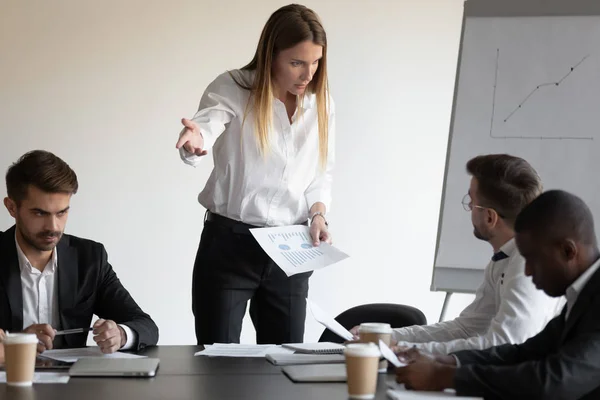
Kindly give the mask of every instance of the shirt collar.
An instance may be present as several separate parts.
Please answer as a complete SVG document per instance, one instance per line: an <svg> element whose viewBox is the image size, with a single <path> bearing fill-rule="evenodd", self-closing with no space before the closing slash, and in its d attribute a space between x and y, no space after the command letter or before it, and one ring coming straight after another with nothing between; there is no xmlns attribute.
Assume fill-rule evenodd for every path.
<svg viewBox="0 0 600 400"><path fill-rule="evenodd" d="M516 250L516 243L514 238L512 238L503 245L500 247L500 251L503 252L510 257Z"/></svg>
<svg viewBox="0 0 600 400"><path fill-rule="evenodd" d="M600 259L598 259L566 289L566 293L567 301L572 306L575 301L587 283L598 269L600 268Z"/></svg>
<svg viewBox="0 0 600 400"><path fill-rule="evenodd" d="M316 103L316 94L314 93L308 93L304 95L304 98L302 102L302 108L306 110L307 109L311 109L315 107Z"/></svg>
<svg viewBox="0 0 600 400"><path fill-rule="evenodd" d="M17 240L16 233L15 234L15 243L17 251L18 260L21 271L26 267L30 273L35 273L35 271L40 271L33 267L22 250ZM52 253L51 259L49 261L42 272L46 272L51 274L55 272L58 264L57 261L57 252L55 247Z"/></svg>

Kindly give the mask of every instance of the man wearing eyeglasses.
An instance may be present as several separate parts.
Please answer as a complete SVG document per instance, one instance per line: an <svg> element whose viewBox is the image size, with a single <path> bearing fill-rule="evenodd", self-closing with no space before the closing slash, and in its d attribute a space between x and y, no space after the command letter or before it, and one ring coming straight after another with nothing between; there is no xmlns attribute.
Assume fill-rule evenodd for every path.
<svg viewBox="0 0 600 400"><path fill-rule="evenodd" d="M505 154L494 154L475 157L467 163L466 170L471 176L470 187L462 202L464 209L471 213L474 237L489 242L494 254L486 267L484 281L478 289L474 300L456 319L426 326L415 326L394 329L393 338L400 352L405 347L414 347L438 356L461 350L472 349L483 349L507 343L519 344L538 333L559 311L564 302L563 298L551 298L535 287L530 277L525 276L525 262L515 244L514 223L519 212L542 193L542 184L539 176L533 167L523 159Z"/></svg>

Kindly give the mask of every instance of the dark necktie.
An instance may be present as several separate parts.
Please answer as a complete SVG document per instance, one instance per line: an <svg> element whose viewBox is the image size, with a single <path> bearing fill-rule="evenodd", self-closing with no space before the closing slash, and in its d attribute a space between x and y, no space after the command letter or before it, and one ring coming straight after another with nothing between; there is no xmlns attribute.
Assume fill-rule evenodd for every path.
<svg viewBox="0 0 600 400"><path fill-rule="evenodd" d="M495 262L508 258L508 255L502 251L498 251L500 252L495 253L492 258L492 261Z"/></svg>

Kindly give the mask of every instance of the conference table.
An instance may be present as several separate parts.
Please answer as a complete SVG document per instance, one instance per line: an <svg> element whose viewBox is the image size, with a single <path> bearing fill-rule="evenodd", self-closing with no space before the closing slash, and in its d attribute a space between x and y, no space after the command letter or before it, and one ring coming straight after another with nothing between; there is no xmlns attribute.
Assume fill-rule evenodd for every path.
<svg viewBox="0 0 600 400"><path fill-rule="evenodd" d="M21 400L52 400L83 399L87 400L188 399L259 399L270 400L347 399L347 387L345 383L294 383L282 373L281 368L273 365L263 358L234 358L194 356L195 352L201 350L202 346L158 346L145 349L140 354L161 359L156 377L150 378L72 378L67 384L35 384L30 388L14 388L0 383L0 399ZM386 399L387 381L393 381L393 374L379 374L376 399Z"/></svg>

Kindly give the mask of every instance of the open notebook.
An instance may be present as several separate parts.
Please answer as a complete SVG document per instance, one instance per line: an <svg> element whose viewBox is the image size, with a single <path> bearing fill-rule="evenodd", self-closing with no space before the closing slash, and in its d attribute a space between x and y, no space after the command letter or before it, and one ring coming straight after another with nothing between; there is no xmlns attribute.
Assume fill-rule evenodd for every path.
<svg viewBox="0 0 600 400"><path fill-rule="evenodd" d="M283 344L282 347L293 350L297 353L308 354L343 354L345 346L336 343L328 342L321 342L319 343L301 343Z"/></svg>

